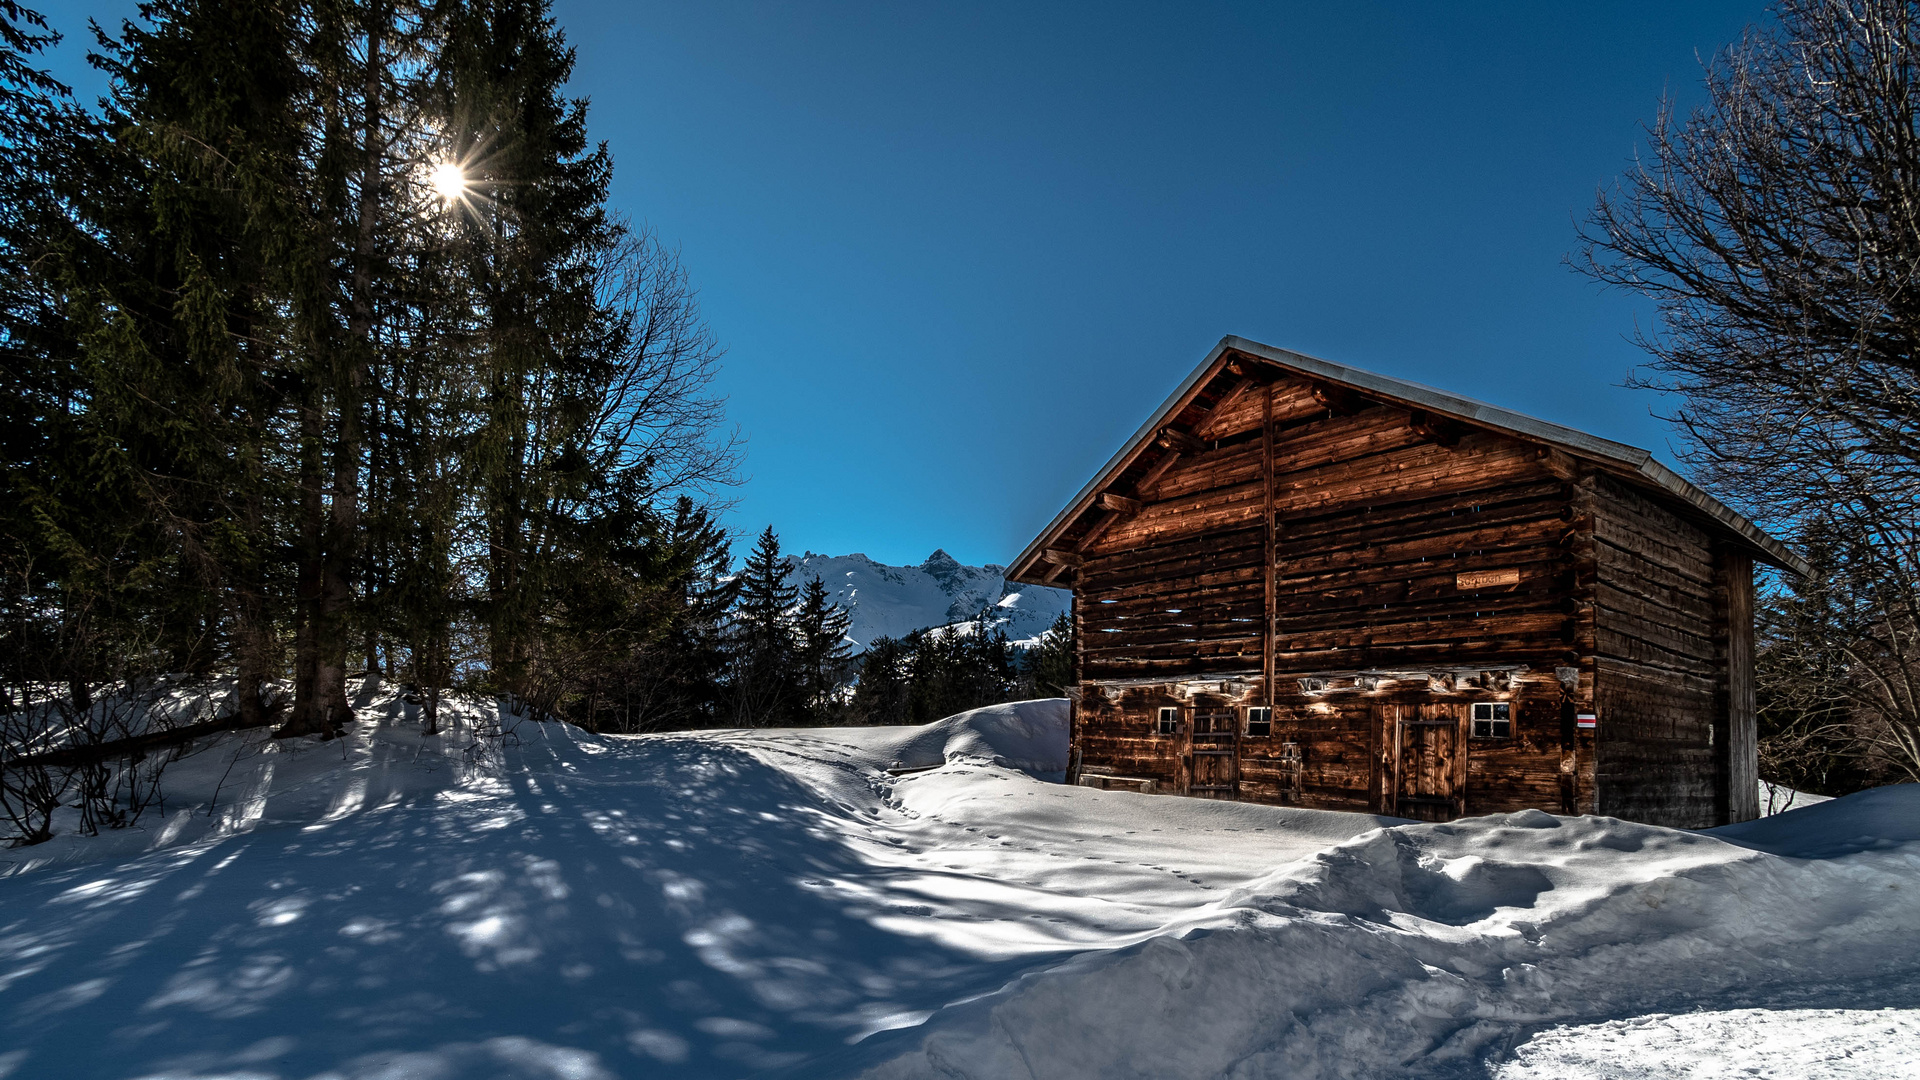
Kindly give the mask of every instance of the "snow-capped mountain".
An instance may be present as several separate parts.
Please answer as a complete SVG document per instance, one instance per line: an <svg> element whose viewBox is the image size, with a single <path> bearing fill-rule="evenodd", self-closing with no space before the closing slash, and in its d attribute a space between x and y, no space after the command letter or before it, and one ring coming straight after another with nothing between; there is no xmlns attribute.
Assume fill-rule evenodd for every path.
<svg viewBox="0 0 1920 1080"><path fill-rule="evenodd" d="M848 637L859 650L880 636L900 637L922 628L969 623L984 609L991 609L991 620L1015 643L1031 643L1069 608L1070 593L1066 590L1006 583L1004 567L990 564L982 567L965 566L943 550L936 550L920 566L889 566L859 554L831 556L808 553L788 557L797 585L809 578L820 578L835 601L852 615Z"/></svg>

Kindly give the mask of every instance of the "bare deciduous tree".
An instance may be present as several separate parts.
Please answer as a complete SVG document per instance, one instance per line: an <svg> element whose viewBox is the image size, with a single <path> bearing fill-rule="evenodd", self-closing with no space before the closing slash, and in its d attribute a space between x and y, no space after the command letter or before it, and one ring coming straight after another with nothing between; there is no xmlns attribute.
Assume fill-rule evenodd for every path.
<svg viewBox="0 0 1920 1080"><path fill-rule="evenodd" d="M1641 340L1654 359L1640 385L1676 394L1683 404L1671 417L1685 435L1684 458L1699 478L1775 529L1805 540L1818 533L1841 557L1830 569L1837 577L1793 596L1776 590L1769 602L1797 606L1788 622L1806 649L1833 649L1838 675L1821 693L1849 695L1880 750L1909 775L1920 775L1920 699L1913 693L1920 656L1920 532L1920 150L1920 5L1890 0L1781 0L1776 25L1752 31L1708 66L1706 104L1683 117L1669 101L1649 130L1646 156L1615 191L1602 194L1585 230L1581 269L1602 282L1640 292L1657 303L1660 327Z"/></svg>

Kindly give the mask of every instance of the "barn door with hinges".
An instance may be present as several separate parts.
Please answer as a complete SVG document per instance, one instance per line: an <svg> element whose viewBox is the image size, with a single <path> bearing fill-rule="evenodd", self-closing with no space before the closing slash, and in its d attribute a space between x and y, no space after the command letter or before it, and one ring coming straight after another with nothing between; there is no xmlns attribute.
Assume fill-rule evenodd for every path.
<svg viewBox="0 0 1920 1080"><path fill-rule="evenodd" d="M1378 710L1382 753L1377 766L1382 770L1383 812L1428 822L1449 820L1465 814L1466 758L1466 707L1453 704L1379 705Z"/></svg>
<svg viewBox="0 0 1920 1080"><path fill-rule="evenodd" d="M1237 795L1239 726L1236 712L1231 710L1195 710L1190 737L1189 794L1220 799L1234 799Z"/></svg>

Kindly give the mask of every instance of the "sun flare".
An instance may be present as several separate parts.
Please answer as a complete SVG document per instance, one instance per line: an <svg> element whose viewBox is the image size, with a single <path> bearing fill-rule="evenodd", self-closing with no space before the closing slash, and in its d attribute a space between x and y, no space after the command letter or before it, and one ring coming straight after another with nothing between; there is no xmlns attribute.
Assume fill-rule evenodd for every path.
<svg viewBox="0 0 1920 1080"><path fill-rule="evenodd" d="M465 172L458 164L450 162L441 162L432 169L431 180L434 188L441 198L449 203L465 196L468 181Z"/></svg>

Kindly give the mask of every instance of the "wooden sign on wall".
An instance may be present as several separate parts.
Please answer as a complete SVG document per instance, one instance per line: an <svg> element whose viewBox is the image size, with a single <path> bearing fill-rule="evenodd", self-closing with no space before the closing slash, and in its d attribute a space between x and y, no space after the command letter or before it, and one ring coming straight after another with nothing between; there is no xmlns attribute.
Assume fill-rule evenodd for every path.
<svg viewBox="0 0 1920 1080"><path fill-rule="evenodd" d="M1520 577L1519 570L1515 568L1461 573L1456 575L1456 587L1460 590L1472 590L1517 584Z"/></svg>

